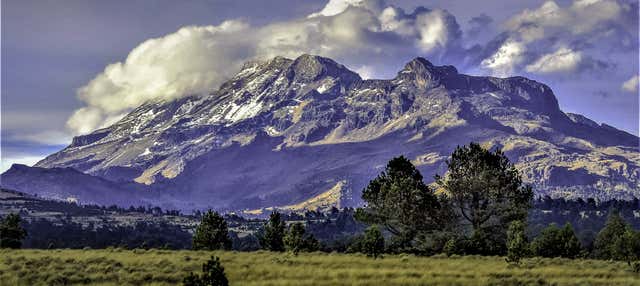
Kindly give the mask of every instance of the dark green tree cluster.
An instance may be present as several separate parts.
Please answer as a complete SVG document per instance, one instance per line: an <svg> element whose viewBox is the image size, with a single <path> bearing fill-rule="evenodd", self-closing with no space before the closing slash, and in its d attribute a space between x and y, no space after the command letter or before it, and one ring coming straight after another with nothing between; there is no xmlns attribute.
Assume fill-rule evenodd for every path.
<svg viewBox="0 0 640 286"><path fill-rule="evenodd" d="M16 249L21 248L22 244L22 240L26 237L27 233L21 225L21 217L17 214L9 214L4 218L0 218L0 248L12 248Z"/></svg>
<svg viewBox="0 0 640 286"><path fill-rule="evenodd" d="M525 223L519 220L511 222L507 231L507 254L506 261L512 263L519 263L521 259L530 256L530 249L528 239L525 233L526 226Z"/></svg>
<svg viewBox="0 0 640 286"><path fill-rule="evenodd" d="M533 240L531 244L531 249L534 255L542 257L555 257L576 258L581 254L582 247L575 233L571 224L567 223L563 228L560 228L554 224L551 225L542 231L542 233Z"/></svg>
<svg viewBox="0 0 640 286"><path fill-rule="evenodd" d="M299 222L290 225L289 229L286 233L283 239L284 245L286 250L291 252L297 255L300 252L311 252L316 251L320 248L320 244L317 239L311 235L307 233L303 224Z"/></svg>
<svg viewBox="0 0 640 286"><path fill-rule="evenodd" d="M626 261L630 264L634 261L640 260L640 232L633 230L617 212L613 212L608 218L604 228L597 235L594 245L595 249L594 250L595 257L602 259L609 259Z"/></svg>
<svg viewBox="0 0 640 286"><path fill-rule="evenodd" d="M518 171L503 153L499 150L492 152L472 142L469 146L458 147L447 162L448 170L446 177L435 176L440 196L424 183L422 176L409 160L402 156L390 160L384 171L363 190L362 198L367 204L356 212L356 217L365 223L382 225L392 236L390 251L403 252L418 252L427 253L445 250L453 254L479 254L490 255L506 253L507 228L511 222L518 220L525 221L533 194L531 188L523 184Z"/></svg>
<svg viewBox="0 0 640 286"><path fill-rule="evenodd" d="M191 273L183 279L183 285L188 286L229 286L228 280L224 272L224 267L222 266L218 257L212 256L211 259L202 265L202 273L199 275Z"/></svg>
<svg viewBox="0 0 640 286"><path fill-rule="evenodd" d="M219 213L209 210L202 218L201 222L196 229L193 238L193 249L198 250L217 250L222 249L226 250L231 249L232 242L229 236L227 223Z"/></svg>

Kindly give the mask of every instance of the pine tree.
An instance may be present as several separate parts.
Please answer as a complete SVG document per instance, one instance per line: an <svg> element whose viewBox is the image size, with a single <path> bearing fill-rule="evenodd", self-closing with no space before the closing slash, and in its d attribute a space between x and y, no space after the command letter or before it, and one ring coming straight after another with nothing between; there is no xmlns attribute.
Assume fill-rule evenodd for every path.
<svg viewBox="0 0 640 286"><path fill-rule="evenodd" d="M595 254L596 257L602 259L620 259L618 252L616 249L616 243L625 233L629 226L620 215L618 211L612 211L608 217L605 225L598 234L594 242ZM619 247L623 242L618 242Z"/></svg>
<svg viewBox="0 0 640 286"><path fill-rule="evenodd" d="M232 243L228 233L228 227L226 222L222 216L219 213L209 210L202 218L200 225L196 229L193 239L193 249L198 250L214 250L223 249L227 250L231 248Z"/></svg>
<svg viewBox="0 0 640 286"><path fill-rule="evenodd" d="M22 246L22 241L26 236L27 234L23 227L20 225L21 219L18 214L8 214L4 219L0 218L0 248L12 248L17 249Z"/></svg>
<svg viewBox="0 0 640 286"><path fill-rule="evenodd" d="M191 273L183 279L183 286L229 286L228 280L224 272L224 267L222 266L218 257L212 256L211 259L202 265L202 274L198 275Z"/></svg>
<svg viewBox="0 0 640 286"><path fill-rule="evenodd" d="M261 247L266 250L275 251L285 251L283 240L285 231L285 222L281 218L281 214L278 212L273 212L264 227L264 233L259 238Z"/></svg>

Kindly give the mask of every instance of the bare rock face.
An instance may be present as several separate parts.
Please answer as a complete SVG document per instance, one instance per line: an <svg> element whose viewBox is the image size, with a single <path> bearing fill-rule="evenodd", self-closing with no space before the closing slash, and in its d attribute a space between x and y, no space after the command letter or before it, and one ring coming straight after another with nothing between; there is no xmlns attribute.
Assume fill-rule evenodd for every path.
<svg viewBox="0 0 640 286"><path fill-rule="evenodd" d="M141 188L153 193L158 203L184 209L199 208L237 209L295 205L325 193L341 183L340 205L358 205L359 192L390 158L403 154L413 159L427 179L446 171L445 160L455 147L473 141L482 143L488 148L502 148L522 172L526 182L532 184L537 194L567 197L631 198L640 196L640 154L638 137L605 125L600 125L580 115L562 112L552 91L548 86L522 77L502 78L468 76L461 74L452 66L435 66L423 58L412 59L392 80L363 80L355 73L330 59L304 54L294 60L278 57L265 61L249 62L231 79L209 94L143 104L114 125L74 139L71 145L39 162L36 166L42 168L70 168L117 184L125 192L140 192L134 188ZM18 188L4 182L14 182L19 174L8 172L2 175L3 186L29 193L31 187L24 183Z"/></svg>

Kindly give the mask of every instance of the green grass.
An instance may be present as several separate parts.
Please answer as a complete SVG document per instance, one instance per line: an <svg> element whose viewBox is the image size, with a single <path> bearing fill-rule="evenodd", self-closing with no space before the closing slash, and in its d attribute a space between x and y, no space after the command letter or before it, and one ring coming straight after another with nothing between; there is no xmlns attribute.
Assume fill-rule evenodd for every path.
<svg viewBox="0 0 640 286"><path fill-rule="evenodd" d="M251 253L225 252L105 249L107 250L0 250L0 285L109 285L178 285L189 271L200 272L202 263L214 255L219 256L231 285L475 285L640 285L640 276L630 271L626 263L592 260L546 259L533 258L525 260L520 267L506 264L503 257L481 257L477 256L455 257L417 257L409 255L386 256L382 259L374 260L361 255L345 254L303 253L296 256L285 253L255 252Z"/></svg>

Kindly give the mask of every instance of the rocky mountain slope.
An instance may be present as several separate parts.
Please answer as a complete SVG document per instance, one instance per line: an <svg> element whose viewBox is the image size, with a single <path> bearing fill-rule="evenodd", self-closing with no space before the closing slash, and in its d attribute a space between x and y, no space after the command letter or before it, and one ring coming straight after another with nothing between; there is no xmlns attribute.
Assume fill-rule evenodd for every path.
<svg viewBox="0 0 640 286"><path fill-rule="evenodd" d="M499 147L514 161L538 194L568 197L631 198L640 196L640 159L639 138L604 124L600 125L580 115L562 112L552 91L548 86L522 77L500 78L460 75L453 66L435 66L423 58L412 59L392 80L362 80L359 75L330 59L304 54L295 60L278 57L268 60L247 63L234 77L207 95L195 95L172 101L147 102L110 127L74 138L71 145L39 162L35 167L46 168L68 167L119 184L121 191L148 196L164 204L183 209L213 207L221 209L236 209L296 205L339 187L341 205L357 204L360 190L392 157L402 154L411 158L428 179L446 170L445 160L455 146L475 141L492 148ZM10 170L1 176L3 186L30 193L31 186L14 183L27 176ZM92 201L91 194L80 199Z"/></svg>

